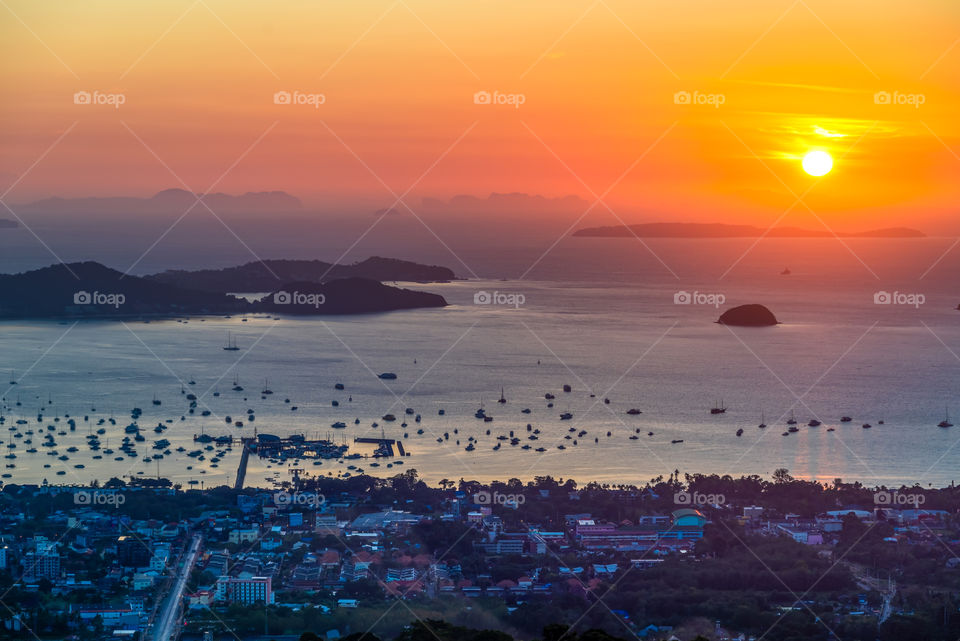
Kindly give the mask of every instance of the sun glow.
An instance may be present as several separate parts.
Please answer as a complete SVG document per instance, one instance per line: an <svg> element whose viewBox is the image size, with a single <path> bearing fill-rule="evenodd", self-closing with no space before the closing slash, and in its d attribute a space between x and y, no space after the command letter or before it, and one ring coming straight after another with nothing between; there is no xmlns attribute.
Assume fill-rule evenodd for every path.
<svg viewBox="0 0 960 641"><path fill-rule="evenodd" d="M830 172L833 166L833 160L829 153L822 151L810 151L803 157L802 164L804 171L813 176L822 176Z"/></svg>

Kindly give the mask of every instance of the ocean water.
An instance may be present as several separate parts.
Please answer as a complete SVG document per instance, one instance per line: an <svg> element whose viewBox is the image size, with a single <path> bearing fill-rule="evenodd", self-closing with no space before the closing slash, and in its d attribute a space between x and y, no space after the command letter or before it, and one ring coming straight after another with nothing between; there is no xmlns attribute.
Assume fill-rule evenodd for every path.
<svg viewBox="0 0 960 641"><path fill-rule="evenodd" d="M385 475L413 467L428 480L532 478L539 475L634 484L673 472L768 475L782 466L798 477L831 481L837 477L871 484L948 484L957 478L960 428L937 428L946 410L960 418L960 295L953 240L764 240L751 249L752 239L715 241L659 240L644 246L632 239L566 239L529 269L548 246L452 247L456 260L435 247L417 254L425 262L468 265L484 278L408 287L444 294L450 307L350 317L284 318L248 317L112 322L0 322L0 370L6 422L0 431L7 482L71 483L125 476L161 476L207 486L234 481L240 448L225 453L217 468L175 452L158 463L142 461L159 437L192 451L194 435L317 434L348 442L353 452L370 453L352 439L380 435L402 439L410 456L370 466L374 459L299 463L306 473L332 475L358 472ZM113 416L117 422L100 439L103 447L118 448L132 407L143 408L138 458L93 460L84 439L99 418ZM714 322L725 307L753 302L766 304L782 322L770 328L729 328ZM255 485L289 477L289 466L252 458L246 481ZM56 438L62 462L38 445L49 424L65 430L66 413L77 421L77 431ZM32 429L37 454L31 454L9 428ZM874 304L876 292L896 294L918 304ZM197 415L190 416L181 386L200 397ZM476 304L478 291L514 304ZM677 292L697 293L698 304L676 304ZM257 419L238 429L225 421L243 419L250 408ZM364 255L391 253L374 242L359 249ZM799 423L799 433L783 436L791 411ZM513 432L529 450L496 440ZM228 331L238 340L240 351L223 351ZM481 404L495 420L487 424L472 415ZM408 406L423 417L419 424L403 413ZM165 433L156 436L151 428L169 419ZM709 413L718 401L729 409L722 415ZM395 371L397 380L383 381L375 374ZM540 431L536 441L528 440L527 424ZM379 419L389 411L399 418L392 424ZM246 392L230 391L236 375ZM551 409L543 395L556 395ZM476 450L464 451L473 436ZM262 398L264 384L275 392Z"/></svg>

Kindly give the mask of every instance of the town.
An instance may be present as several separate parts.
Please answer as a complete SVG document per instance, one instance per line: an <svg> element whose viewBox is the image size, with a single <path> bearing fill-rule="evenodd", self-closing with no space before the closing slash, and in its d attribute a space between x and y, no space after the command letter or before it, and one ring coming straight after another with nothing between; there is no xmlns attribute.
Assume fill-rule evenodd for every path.
<svg viewBox="0 0 960 641"><path fill-rule="evenodd" d="M960 497L956 488L871 488L845 483L821 484L792 478L786 470L776 470L771 480L675 474L637 486L583 485L549 477L491 483L443 480L432 488L410 470L391 478L298 478L272 489L183 489L166 480L112 480L92 487L7 484L0 497L0 637L16 639L126 639L160 641L179 639L361 639L466 638L466 631L487 631L490 639L575 639L577 633L598 639L955 639L960 631L960 561L957 557Z"/></svg>

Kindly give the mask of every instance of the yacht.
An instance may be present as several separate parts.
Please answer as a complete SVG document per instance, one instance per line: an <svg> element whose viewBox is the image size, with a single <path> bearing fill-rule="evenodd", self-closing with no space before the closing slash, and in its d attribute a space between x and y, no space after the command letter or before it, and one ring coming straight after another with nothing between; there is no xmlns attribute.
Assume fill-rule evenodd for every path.
<svg viewBox="0 0 960 641"><path fill-rule="evenodd" d="M229 331L228 333L228 337L227 344L223 348L223 350L228 351L238 351L239 349L234 338L233 340Z"/></svg>
<svg viewBox="0 0 960 641"><path fill-rule="evenodd" d="M938 427L945 428L952 427L953 425L949 419L949 414L947 409L945 407L945 419L938 424Z"/></svg>

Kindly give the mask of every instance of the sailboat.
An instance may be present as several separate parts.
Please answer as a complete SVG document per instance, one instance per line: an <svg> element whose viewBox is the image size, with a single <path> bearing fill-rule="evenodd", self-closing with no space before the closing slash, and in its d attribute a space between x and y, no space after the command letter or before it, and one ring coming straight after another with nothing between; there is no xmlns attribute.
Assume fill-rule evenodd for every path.
<svg viewBox="0 0 960 641"><path fill-rule="evenodd" d="M945 419L938 424L938 427L945 428L952 427L953 425L949 419L949 414L947 409L945 406Z"/></svg>
<svg viewBox="0 0 960 641"><path fill-rule="evenodd" d="M761 421L758 427L762 429L767 427L766 423L765 422L764 413L765 412L761 411Z"/></svg>
<svg viewBox="0 0 960 641"><path fill-rule="evenodd" d="M268 395L273 394L273 391L270 389L266 378L265 381L264 388L261 393L264 395Z"/></svg>
<svg viewBox="0 0 960 641"><path fill-rule="evenodd" d="M232 390L235 391L243 391L243 387L239 384L238 376L239 375L235 373Z"/></svg>
<svg viewBox="0 0 960 641"><path fill-rule="evenodd" d="M239 349L236 343L236 340L231 338L231 334L232 333L228 332L228 338L226 346L223 347L223 350L228 351L238 351Z"/></svg>
<svg viewBox="0 0 960 641"><path fill-rule="evenodd" d="M499 399L498 400L499 403L503 404L507 403L504 395L504 389L505 388L501 387L501 395Z"/></svg>
<svg viewBox="0 0 960 641"><path fill-rule="evenodd" d="M711 409L710 412L712 414L720 414L726 412L726 408L721 399L719 404Z"/></svg>
<svg viewBox="0 0 960 641"><path fill-rule="evenodd" d="M788 425L796 425L797 422L795 418L793 410L791 410L791 413L790 418L787 422Z"/></svg>

